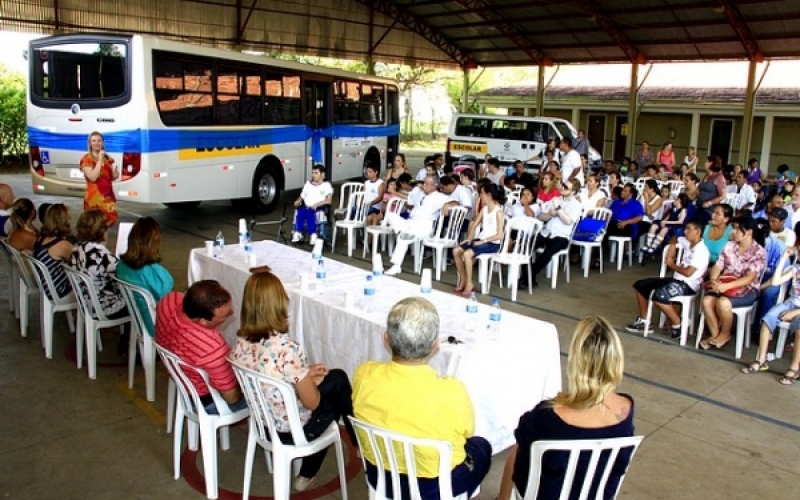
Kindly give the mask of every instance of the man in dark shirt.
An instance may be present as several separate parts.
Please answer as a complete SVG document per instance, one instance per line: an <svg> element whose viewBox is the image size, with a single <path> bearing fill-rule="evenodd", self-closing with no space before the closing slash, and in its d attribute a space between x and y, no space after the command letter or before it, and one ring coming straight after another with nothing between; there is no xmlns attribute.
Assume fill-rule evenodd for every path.
<svg viewBox="0 0 800 500"><path fill-rule="evenodd" d="M533 176L529 173L525 172L525 166L522 160L516 160L514 163L514 169L515 171L513 177L516 181L516 185L530 188L535 185L535 180Z"/></svg>

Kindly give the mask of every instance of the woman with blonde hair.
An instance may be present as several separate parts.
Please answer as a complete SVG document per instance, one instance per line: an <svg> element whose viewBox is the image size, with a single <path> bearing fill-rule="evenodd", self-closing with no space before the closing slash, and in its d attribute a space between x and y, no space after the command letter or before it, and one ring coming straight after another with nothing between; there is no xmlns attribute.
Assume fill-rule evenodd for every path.
<svg viewBox="0 0 800 500"><path fill-rule="evenodd" d="M32 225L37 217L37 211L32 201L26 198L19 198L12 203L10 220L12 228L8 236L7 241L9 245L19 251L33 251L35 243L38 237L38 230Z"/></svg>
<svg viewBox="0 0 800 500"><path fill-rule="evenodd" d="M47 209L40 234L34 245L33 253L34 257L46 266L53 282L56 293L59 298L64 297L70 293L71 287L61 262L67 261L72 255L73 245L68 239L71 232L71 218L68 208L63 204L53 204ZM50 299L50 290L46 289L46 293Z"/></svg>
<svg viewBox="0 0 800 500"><path fill-rule="evenodd" d="M621 342L615 330L608 320L600 316L587 316L578 322L571 342L567 364L567 388L551 400L542 402L534 409L521 417L515 433L517 444L513 446L505 467L498 499L505 500L510 498L513 485L522 496L526 493L530 463L530 447L533 442L547 440L603 439L632 436L634 432L633 419L635 405L631 396L615 392L622 380L624 368L624 356ZM559 498L567 466L567 454L554 452L546 455L541 470L538 499ZM631 458L631 450L622 450L617 457L602 496L606 499L614 498L621 478L625 473ZM581 460L578 464L574 484L582 484L588 465ZM602 470L608 457L601 457L597 469ZM596 499L597 489L594 485L588 497Z"/></svg>
<svg viewBox="0 0 800 500"><path fill-rule="evenodd" d="M128 244L126 253L122 254L116 269L116 276L120 279L149 291L156 303L173 289L174 282L173 278L167 269L160 264L161 229L159 223L151 217L142 217L135 222L128 236ZM155 332L150 313L147 309L147 305L142 298L136 295L136 304L146 325L149 335L154 336Z"/></svg>
<svg viewBox="0 0 800 500"><path fill-rule="evenodd" d="M119 169L114 164L114 160L105 152L104 137L97 131L91 133L87 141L88 151L82 158L80 162L80 170L84 175L87 182L84 200L84 211L96 208L102 211L106 219L108 227L114 226L118 218L115 195L113 191L112 183L120 177Z"/></svg>
<svg viewBox="0 0 800 500"><path fill-rule="evenodd" d="M353 444L357 443L353 430L347 416L353 415L351 384L345 372L339 369L330 370L323 364L310 365L303 347L288 335L290 327L288 314L289 298L280 280L270 272L257 269L246 282L243 294L238 338L231 357L235 364L281 380L294 386L297 396L297 403L306 438L310 441L321 435L332 423L342 418ZM304 491L311 486L327 452L327 448L303 459L299 475L294 482L295 491ZM275 425L282 442L291 444L291 435L285 406L279 396L271 390L267 389Z"/></svg>

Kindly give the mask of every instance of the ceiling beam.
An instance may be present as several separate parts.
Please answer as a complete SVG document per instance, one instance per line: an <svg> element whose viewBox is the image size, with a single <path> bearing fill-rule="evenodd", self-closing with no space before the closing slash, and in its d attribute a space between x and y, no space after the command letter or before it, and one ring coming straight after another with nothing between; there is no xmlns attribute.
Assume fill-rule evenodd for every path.
<svg viewBox="0 0 800 500"><path fill-rule="evenodd" d="M469 58L469 55L463 52L450 38L443 34L439 28L429 23L409 10L406 5L401 5L395 2L388 0L354 0L358 3L363 5L368 8L372 8L386 16L390 19L395 20L422 37L438 48L454 61L463 67Z"/></svg>
<svg viewBox="0 0 800 500"><path fill-rule="evenodd" d="M616 21L610 18L600 7L594 0L577 0L576 3L591 19L597 23L628 57L631 63L635 63L642 64L647 62L647 58L630 39L627 35L624 30L620 28Z"/></svg>
<svg viewBox="0 0 800 500"><path fill-rule="evenodd" d="M492 27L509 39L530 57L532 62L539 65L551 66L553 63L550 57L541 51L526 34L515 25L509 21L509 17L502 15L494 9L484 0L458 0L458 3L467 8L475 10L475 14L485 19L487 25Z"/></svg>
<svg viewBox="0 0 800 500"><path fill-rule="evenodd" d="M723 8L724 13L731 27L736 34L748 55L749 61L761 62L764 60L764 56L750 30L748 25L736 4L728 0L718 0L719 5Z"/></svg>

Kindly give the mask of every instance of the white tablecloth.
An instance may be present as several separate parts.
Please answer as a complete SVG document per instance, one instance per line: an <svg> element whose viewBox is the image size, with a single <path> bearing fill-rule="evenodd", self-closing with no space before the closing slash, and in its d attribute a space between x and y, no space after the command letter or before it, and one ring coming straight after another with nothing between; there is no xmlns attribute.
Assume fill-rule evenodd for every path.
<svg viewBox="0 0 800 500"><path fill-rule="evenodd" d="M330 367L342 368L352 377L357 366L368 360L390 360L390 354L383 341L388 311L399 299L410 296L423 296L435 304L440 316L441 351L431 360L431 365L443 376L449 368L465 384L476 409L476 434L488 438L496 454L514 443L513 432L522 413L531 409L542 400L554 396L561 388L560 356L558 336L555 325L503 310L500 330L495 335L487 331L489 305L480 305L475 333L465 334L466 300L455 295L436 291L422 295L417 284L390 277L382 278L376 295L366 301L362 293L367 271L325 258L327 277L324 291L301 291L299 274L312 272L312 261L309 252L267 241L253 244L259 265L267 264L283 282L291 301L290 320L293 334L304 347L311 362L321 362ZM216 279L231 292L238 316L244 284L249 275L244 252L237 246L227 246L224 260L217 260L207 255L205 249L192 249L189 265L189 283L202 279ZM222 327L226 339L233 344L239 317L233 317ZM352 308L345 308L345 293L354 297ZM448 335L466 342L455 345L446 343Z"/></svg>

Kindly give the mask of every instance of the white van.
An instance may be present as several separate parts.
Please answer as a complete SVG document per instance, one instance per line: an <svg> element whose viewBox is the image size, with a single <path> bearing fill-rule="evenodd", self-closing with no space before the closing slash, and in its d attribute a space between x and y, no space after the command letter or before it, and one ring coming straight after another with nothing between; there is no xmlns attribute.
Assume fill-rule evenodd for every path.
<svg viewBox="0 0 800 500"><path fill-rule="evenodd" d="M446 160L449 164L474 156L480 163L486 153L496 158L504 165L508 165L517 160L528 160L526 167L537 171L540 165L539 154L545 149L548 138L558 141L565 137L577 139L577 131L569 121L560 118L544 117L523 117L496 115L457 114L452 117L448 133ZM589 163L592 168L602 166L602 159L596 150L590 147L589 154Z"/></svg>

